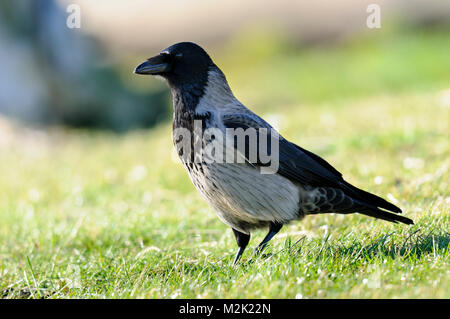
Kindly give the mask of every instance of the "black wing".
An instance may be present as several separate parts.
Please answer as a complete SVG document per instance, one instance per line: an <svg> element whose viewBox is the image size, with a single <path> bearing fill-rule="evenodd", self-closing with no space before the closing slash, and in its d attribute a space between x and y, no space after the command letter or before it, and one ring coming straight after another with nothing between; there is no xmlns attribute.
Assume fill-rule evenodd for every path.
<svg viewBox="0 0 450 319"><path fill-rule="evenodd" d="M389 213L379 209L382 208L397 213L401 213L401 209L396 206L377 196L362 190L350 184L343 179L342 174L321 157L298 146L288 141L280 136L279 143L279 168L277 173L300 185L314 187L328 187L343 191L344 194L350 197L358 203L358 211L367 215L395 222L396 220L406 223L411 223L413 222L409 219ZM249 128L265 128L269 130L274 130L267 122L255 115L251 114L231 114L222 116L223 124L228 128L241 128L245 130ZM259 163L251 163L254 165L259 165Z"/></svg>
<svg viewBox="0 0 450 319"><path fill-rule="evenodd" d="M304 185L319 186L335 186L338 181L342 179L342 174L337 171L327 162L318 156L299 147L280 136L279 145L279 167L278 174L282 175L292 180L300 183ZM274 129L266 122L255 115L241 114L232 114L228 115L223 115L222 119L226 128L241 128L245 130L249 128L253 128L257 130L261 128L266 128L269 136ZM259 148L259 139L257 142L257 148ZM270 142L268 146L270 154ZM249 149L247 144L245 150ZM259 161L257 164L262 165ZM268 137L267 141L271 139ZM246 139L246 145L248 142Z"/></svg>

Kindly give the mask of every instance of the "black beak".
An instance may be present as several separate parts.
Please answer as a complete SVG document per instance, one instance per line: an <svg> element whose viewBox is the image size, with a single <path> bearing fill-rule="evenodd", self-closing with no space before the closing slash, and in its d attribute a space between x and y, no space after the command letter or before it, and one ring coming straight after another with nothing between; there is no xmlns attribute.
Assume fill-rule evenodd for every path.
<svg viewBox="0 0 450 319"><path fill-rule="evenodd" d="M171 68L171 63L167 60L167 56L163 55L160 55L153 57L142 63L135 68L134 73L137 74L147 75L148 74L155 75L167 72L169 72Z"/></svg>

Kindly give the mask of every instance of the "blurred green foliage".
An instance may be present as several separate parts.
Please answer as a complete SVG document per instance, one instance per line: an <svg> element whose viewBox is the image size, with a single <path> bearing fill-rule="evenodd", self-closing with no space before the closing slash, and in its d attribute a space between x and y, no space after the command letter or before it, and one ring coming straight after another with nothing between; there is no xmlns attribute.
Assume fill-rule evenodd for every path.
<svg viewBox="0 0 450 319"><path fill-rule="evenodd" d="M258 30L252 29L248 32L244 32L232 42L224 57L220 55L217 62L227 76L232 88L238 97L244 92L256 107L263 105L267 110L278 104L294 104L300 101L319 103L335 99L343 99L406 91L425 91L431 88L446 88L450 86L450 27L419 29L421 28L401 29L387 26L380 30L369 31L361 36L337 43L302 46L295 46L277 32L265 32L261 34Z"/></svg>
<svg viewBox="0 0 450 319"><path fill-rule="evenodd" d="M0 95L0 113L34 124L67 126L96 129L106 129L121 132L136 128L151 127L167 117L170 109L166 107L169 94L166 89L138 92L131 86L124 85L117 68L108 53L108 49L102 46L98 39L78 30L66 27L66 14L64 6L58 5L57 1L42 0L22 1L4 1L0 3L0 84L3 90ZM132 74L133 67L127 71Z"/></svg>

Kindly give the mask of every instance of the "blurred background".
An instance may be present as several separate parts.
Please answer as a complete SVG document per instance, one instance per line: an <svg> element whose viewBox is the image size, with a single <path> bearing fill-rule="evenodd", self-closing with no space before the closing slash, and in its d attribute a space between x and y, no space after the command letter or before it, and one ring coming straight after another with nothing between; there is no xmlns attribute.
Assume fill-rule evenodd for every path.
<svg viewBox="0 0 450 319"><path fill-rule="evenodd" d="M0 11L0 298L54 297L87 298L123 297L202 298L270 297L431 298L450 298L448 258L450 215L450 0L311 0L307 1L231 0L1 0ZM132 74L136 65L178 41L195 41L207 50L225 74L237 99L278 128L284 137L321 156L341 171L349 182L389 200L403 209L406 216L415 220L416 226L393 225L359 215L321 214L287 226L272 242L275 250L305 237L299 263L287 262L287 268L275 267L277 274L259 267L247 274L226 272L236 245L232 234L196 192L174 151L171 136L172 104L167 84L156 78ZM381 9L381 28L367 28L368 5L376 3ZM68 28L74 24L72 3L79 5L80 28ZM381 289L371 289L364 281L376 276L382 280ZM252 233L252 245L263 239L264 231Z"/></svg>
<svg viewBox="0 0 450 319"><path fill-rule="evenodd" d="M275 2L263 0L239 1L175 0L171 1L117 0L53 0L6 0L0 4L0 115L39 125L57 125L110 130L121 132L136 128L150 127L170 118L171 107L168 89L161 81L133 75L132 70L141 60L154 55L167 46L180 41L194 41L205 47L224 70L237 96L249 101L257 108L325 100L377 94L386 91L415 90L438 86L442 88L448 87L450 71L449 53L450 43L450 2L443 0L407 0L379 1L343 0L295 1L283 0ZM382 28L369 29L366 25L367 6L373 3L380 4ZM66 25L68 5L79 4L81 28L71 28ZM271 94L259 94L268 90Z"/></svg>

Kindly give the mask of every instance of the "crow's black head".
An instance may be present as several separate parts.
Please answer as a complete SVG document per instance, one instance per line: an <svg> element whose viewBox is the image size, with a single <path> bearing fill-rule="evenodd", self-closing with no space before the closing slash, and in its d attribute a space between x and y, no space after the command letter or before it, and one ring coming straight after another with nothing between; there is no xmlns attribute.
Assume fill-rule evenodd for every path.
<svg viewBox="0 0 450 319"><path fill-rule="evenodd" d="M207 78L209 69L215 66L213 62L205 50L196 44L191 42L182 42L173 45L165 49L158 55L149 59L135 68L135 74L154 75L158 75L167 79L171 87L179 89L200 89L206 85Z"/></svg>

